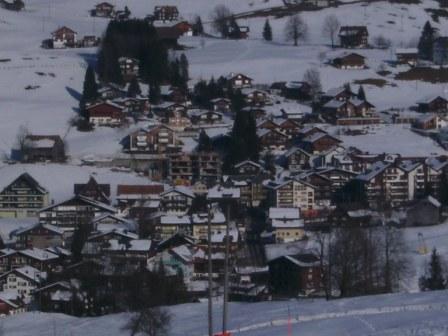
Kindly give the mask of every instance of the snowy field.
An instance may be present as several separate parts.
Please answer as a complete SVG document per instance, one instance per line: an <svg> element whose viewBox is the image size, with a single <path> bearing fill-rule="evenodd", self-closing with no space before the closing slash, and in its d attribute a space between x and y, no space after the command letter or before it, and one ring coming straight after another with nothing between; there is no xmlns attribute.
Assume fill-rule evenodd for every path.
<svg viewBox="0 0 448 336"><path fill-rule="evenodd" d="M317 336L335 335L360 336L369 335L382 336L386 335L403 336L448 336L448 291L430 292L432 293L387 295L330 301L318 300L307 300L243 304L231 303L230 308L230 327L235 335L256 336L288 335L288 315L291 322L292 335ZM95 318L76 318L59 314L26 313L1 320L5 336L42 336L47 335L70 336L86 335L105 336L127 335L121 329L129 317L128 313ZM206 313L208 307L205 303L174 306L170 308L173 319L169 336L202 336L207 334ZM215 304L215 330L219 331L221 306Z"/></svg>

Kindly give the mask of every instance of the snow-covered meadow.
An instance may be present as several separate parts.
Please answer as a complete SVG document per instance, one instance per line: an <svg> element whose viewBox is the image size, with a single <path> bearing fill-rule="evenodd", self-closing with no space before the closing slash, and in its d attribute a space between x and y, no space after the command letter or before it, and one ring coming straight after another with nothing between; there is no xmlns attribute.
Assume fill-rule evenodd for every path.
<svg viewBox="0 0 448 336"><path fill-rule="evenodd" d="M231 303L229 323L233 335L254 336L288 335L288 317L291 324L291 335L318 336L334 335L379 336L387 335L402 336L448 336L448 291L440 291L415 294L400 294L329 301L319 300L295 300L276 302L250 303ZM70 336L84 335L107 336L115 336L127 334L121 329L129 318L129 314L112 315L96 318L77 318L59 314L27 313L0 320L4 333L9 336L42 336L47 335ZM169 336L202 336L207 334L206 303L180 305L168 308L172 316L172 324L169 332ZM215 329L218 333L220 326L221 304L215 304L214 319Z"/></svg>

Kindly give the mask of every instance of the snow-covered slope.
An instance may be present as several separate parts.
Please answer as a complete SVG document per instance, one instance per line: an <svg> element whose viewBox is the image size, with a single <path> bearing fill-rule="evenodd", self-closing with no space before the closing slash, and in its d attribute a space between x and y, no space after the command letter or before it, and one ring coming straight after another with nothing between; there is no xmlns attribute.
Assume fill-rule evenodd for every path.
<svg viewBox="0 0 448 336"><path fill-rule="evenodd" d="M327 301L321 300L297 300L246 304L233 302L230 306L230 327L235 335L256 336L288 335L288 316L291 322L292 335L315 336L351 335L356 336L370 335L419 336L435 335L442 336L448 335L448 291L401 295L385 295L352 299ZM95 318L75 318L59 314L27 313L3 319L3 330L7 336L42 336L47 335L70 336L84 335L107 336L127 335L121 329L129 317L128 313ZM169 309L173 318L170 336L201 336L207 334L206 303L178 305ZM219 319L221 311L220 305L215 305L215 330L218 331L220 327Z"/></svg>

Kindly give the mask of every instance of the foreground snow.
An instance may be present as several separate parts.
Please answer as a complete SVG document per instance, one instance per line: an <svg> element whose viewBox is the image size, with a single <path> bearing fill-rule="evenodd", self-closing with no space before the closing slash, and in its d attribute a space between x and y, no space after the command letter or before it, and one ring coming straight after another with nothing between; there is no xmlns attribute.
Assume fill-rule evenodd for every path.
<svg viewBox="0 0 448 336"><path fill-rule="evenodd" d="M230 327L235 335L256 336L287 335L288 315L292 326L292 335L358 335L412 335L416 336L425 335L448 335L448 291L440 291L417 294L401 294L374 296L331 301L317 300L296 300L247 304L243 303L232 303L230 307ZM5 334L9 336L20 336L31 335L40 336L52 334L63 336L89 335L102 336L110 336L127 335L121 329L129 318L129 314L120 314L96 318L76 318L59 314L27 313L2 319ZM173 306L169 308L173 318L170 336L201 336L207 334L206 303ZM221 312L221 305L215 305L215 330L219 330L220 324L218 318Z"/></svg>

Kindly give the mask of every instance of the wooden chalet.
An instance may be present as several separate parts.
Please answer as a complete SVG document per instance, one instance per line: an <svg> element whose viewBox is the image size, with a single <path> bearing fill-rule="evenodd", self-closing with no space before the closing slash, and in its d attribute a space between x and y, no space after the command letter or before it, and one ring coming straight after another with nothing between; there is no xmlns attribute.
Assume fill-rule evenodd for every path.
<svg viewBox="0 0 448 336"><path fill-rule="evenodd" d="M91 105L86 108L89 118L89 122L95 126L106 126L115 127L119 126L124 122L125 116L123 111L123 107L111 102L107 101Z"/></svg>
<svg viewBox="0 0 448 336"><path fill-rule="evenodd" d="M333 59L332 63L336 68L343 69L364 69L366 66L365 61L365 57L359 54L355 53L349 53L337 57Z"/></svg>
<svg viewBox="0 0 448 336"><path fill-rule="evenodd" d="M65 162L66 158L65 151L65 146L64 142L59 135L27 135L25 139L25 145L21 152L22 161L30 163L33 162L43 162L47 161L56 162Z"/></svg>
<svg viewBox="0 0 448 336"><path fill-rule="evenodd" d="M429 96L417 102L419 112L429 113L427 112L434 113L440 113L444 114L448 112L448 100L441 96Z"/></svg>
<svg viewBox="0 0 448 336"><path fill-rule="evenodd" d="M252 86L252 78L240 73L232 73L227 76L227 80L232 87L232 88L236 89L249 88Z"/></svg>
<svg viewBox="0 0 448 336"><path fill-rule="evenodd" d="M341 26L338 35L340 40L340 44L342 48L364 48L368 46L368 38L369 34L366 26Z"/></svg>
<svg viewBox="0 0 448 336"><path fill-rule="evenodd" d="M67 47L72 48L76 46L77 42L77 32L65 26L64 26L60 28L51 33L52 36L53 48L57 49L60 48L65 48Z"/></svg>
<svg viewBox="0 0 448 336"><path fill-rule="evenodd" d="M32 176L27 173L23 173L4 188L0 193L0 217L5 218L18 218L35 217L40 209L49 205L49 192L36 181Z"/></svg>
<svg viewBox="0 0 448 336"><path fill-rule="evenodd" d="M97 4L93 10L91 12L92 16L103 17L110 18L114 17L115 13L115 6L110 3L106 2L102 2L98 4Z"/></svg>

